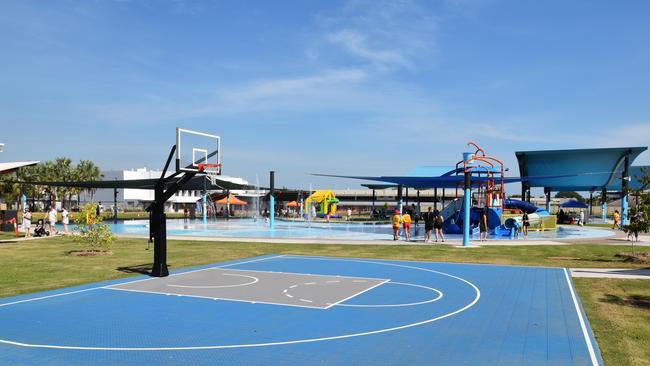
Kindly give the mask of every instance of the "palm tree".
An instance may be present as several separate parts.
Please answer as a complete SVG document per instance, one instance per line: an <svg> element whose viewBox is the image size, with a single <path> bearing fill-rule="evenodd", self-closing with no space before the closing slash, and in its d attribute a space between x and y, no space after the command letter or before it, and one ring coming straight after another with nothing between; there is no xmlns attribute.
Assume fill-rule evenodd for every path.
<svg viewBox="0 0 650 366"><path fill-rule="evenodd" d="M11 205L15 204L19 201L20 193L20 185L13 182L16 180L16 176L15 172L10 174L0 175L0 197L4 198L5 202Z"/></svg>
<svg viewBox="0 0 650 366"><path fill-rule="evenodd" d="M53 177L56 181L60 181L67 182L71 181L73 168L71 164L70 158L60 157L55 160L53 168ZM69 191L69 187L55 187L54 190L56 198L60 198L63 202L65 207L65 198Z"/></svg>
<svg viewBox="0 0 650 366"><path fill-rule="evenodd" d="M77 166L78 174L77 178L81 181L95 181L100 180L103 176L98 166L95 165L92 161L86 160L81 160ZM89 188L85 190L87 190L90 194L92 199L97 188Z"/></svg>

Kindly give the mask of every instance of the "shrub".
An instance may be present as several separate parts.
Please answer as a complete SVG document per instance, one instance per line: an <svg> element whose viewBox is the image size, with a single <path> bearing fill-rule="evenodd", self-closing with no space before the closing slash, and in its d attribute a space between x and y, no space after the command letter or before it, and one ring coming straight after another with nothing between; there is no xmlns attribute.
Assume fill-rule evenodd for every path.
<svg viewBox="0 0 650 366"><path fill-rule="evenodd" d="M80 211L75 216L76 229L78 230L79 234L74 236L74 240L86 246L86 251L110 251L115 238L108 225L101 223L101 217L96 216L96 204L88 203L82 207Z"/></svg>

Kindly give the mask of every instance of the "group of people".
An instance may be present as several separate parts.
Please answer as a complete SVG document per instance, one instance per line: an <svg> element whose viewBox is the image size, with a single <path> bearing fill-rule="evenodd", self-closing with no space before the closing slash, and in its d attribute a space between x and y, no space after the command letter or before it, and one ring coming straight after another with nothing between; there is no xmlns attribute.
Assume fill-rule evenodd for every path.
<svg viewBox="0 0 650 366"><path fill-rule="evenodd" d="M431 207L429 207L427 212L421 215L421 219L424 221L425 227L425 232L424 239L425 243L430 243L435 229L435 242L438 242L439 238L444 243L444 234L442 229L443 227L444 219L438 210ZM400 210L395 210L392 218L393 236L393 240L398 240L400 228L403 228L406 241L411 241L410 228L411 230L411 223L415 220L417 224L419 218L415 212L413 218L410 210L405 210L404 214L400 215Z"/></svg>
<svg viewBox="0 0 650 366"><path fill-rule="evenodd" d="M424 242L431 243L434 236L436 242L440 241L444 242L445 238L443 228L444 218L440 212L436 209L429 207L428 210L419 217L408 209L401 215L399 210L395 210L392 218L393 240L399 240L400 229L402 228L406 241L411 241L411 224L414 220L417 224L418 219L423 219L425 227ZM482 210L478 224L481 242L488 240L489 224L487 210ZM530 225L530 220L528 214L523 212L521 228L525 237L527 237Z"/></svg>
<svg viewBox="0 0 650 366"><path fill-rule="evenodd" d="M50 235L58 234L56 227L57 218L58 214L55 208L51 205L49 205L45 215L44 226L47 225ZM24 208L22 217L23 219L22 223L26 238L30 237L32 236L31 232L32 220L33 216L31 210L28 208ZM69 234L68 229L70 214L64 206L61 211L61 220L64 229L63 234Z"/></svg>

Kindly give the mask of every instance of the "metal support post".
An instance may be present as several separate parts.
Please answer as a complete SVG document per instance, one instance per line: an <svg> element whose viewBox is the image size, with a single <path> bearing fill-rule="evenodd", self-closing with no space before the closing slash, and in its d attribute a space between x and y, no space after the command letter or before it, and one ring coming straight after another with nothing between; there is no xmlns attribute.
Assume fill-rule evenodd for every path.
<svg viewBox="0 0 650 366"><path fill-rule="evenodd" d="M269 220L270 228L274 228L275 203L274 196L275 171L270 171L270 183L269 204Z"/></svg>

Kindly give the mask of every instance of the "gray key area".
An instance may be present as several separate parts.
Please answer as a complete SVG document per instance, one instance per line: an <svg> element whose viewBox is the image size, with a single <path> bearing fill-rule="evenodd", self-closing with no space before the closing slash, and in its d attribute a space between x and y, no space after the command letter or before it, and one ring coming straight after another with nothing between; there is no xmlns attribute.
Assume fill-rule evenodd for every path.
<svg viewBox="0 0 650 366"><path fill-rule="evenodd" d="M352 298L388 281L384 279L318 275L291 273L226 269L222 268L213 268L193 272L183 273L162 278L157 278L109 286L104 288L110 289L168 295L175 295L223 300L227 300L326 309L336 304Z"/></svg>

